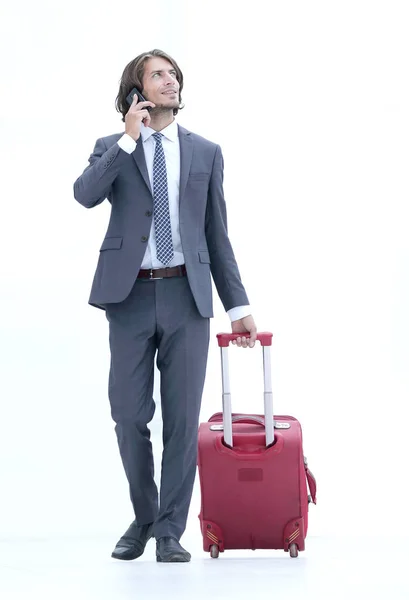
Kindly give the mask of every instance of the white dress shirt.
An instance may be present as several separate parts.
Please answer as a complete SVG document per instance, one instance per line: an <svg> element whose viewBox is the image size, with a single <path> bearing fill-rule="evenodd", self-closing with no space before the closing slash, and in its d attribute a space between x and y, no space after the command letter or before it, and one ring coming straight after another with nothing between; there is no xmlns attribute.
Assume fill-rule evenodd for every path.
<svg viewBox="0 0 409 600"><path fill-rule="evenodd" d="M179 227L179 192L180 170L180 152L177 122L175 120L160 132L163 134L162 143L166 163L169 205L174 255L168 266L172 267L184 264L184 258ZM141 123L141 136L150 183L153 190L153 161L156 142L152 136L156 130L145 126ZM142 269L151 269L163 268L163 264L157 258L154 219L152 219L151 229L146 251L141 265ZM251 314L249 305L233 307L227 312L231 321L241 319ZM130 154L135 150L137 144L129 134L125 134L116 142L124 151Z"/></svg>

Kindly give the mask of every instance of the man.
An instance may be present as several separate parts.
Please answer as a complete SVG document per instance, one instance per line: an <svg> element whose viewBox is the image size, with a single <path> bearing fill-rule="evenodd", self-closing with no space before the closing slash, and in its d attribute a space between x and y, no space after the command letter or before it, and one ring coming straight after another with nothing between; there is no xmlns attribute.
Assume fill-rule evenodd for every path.
<svg viewBox="0 0 409 600"><path fill-rule="evenodd" d="M220 298L232 321L232 332L238 334L234 343L242 347L254 346L257 333L228 236L223 188L223 161L220 147L177 125L175 117L181 105L183 76L176 62L162 51L156 50L140 55L128 64L123 73L116 105L125 123L125 132L98 139L86 169L74 184L74 197L87 209L96 206L108 198L112 207L107 233L101 247L89 303L105 310L109 324L111 360L109 379L109 398L121 456L129 485L135 520L118 542L112 554L115 559L132 560L143 554L147 541L153 536L157 541L156 555L159 562L188 562L191 555L178 543L185 529L196 470L198 420L206 368L209 340L209 319L213 316L211 274ZM154 479L152 448L148 424L153 418L155 407L153 399L154 361L156 352L161 379L161 398L163 425L163 448L160 504ZM147 101L139 101L135 93L131 107L125 99L135 86Z"/></svg>

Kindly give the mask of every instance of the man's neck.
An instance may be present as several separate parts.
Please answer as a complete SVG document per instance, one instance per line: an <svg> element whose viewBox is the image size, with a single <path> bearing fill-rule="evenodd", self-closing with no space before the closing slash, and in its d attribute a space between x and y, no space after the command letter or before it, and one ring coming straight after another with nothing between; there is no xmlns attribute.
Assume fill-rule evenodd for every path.
<svg viewBox="0 0 409 600"><path fill-rule="evenodd" d="M169 110L165 111L157 110L153 109L150 114L151 116L151 121L149 126L156 131L161 131L169 125L174 121L173 109L169 111Z"/></svg>

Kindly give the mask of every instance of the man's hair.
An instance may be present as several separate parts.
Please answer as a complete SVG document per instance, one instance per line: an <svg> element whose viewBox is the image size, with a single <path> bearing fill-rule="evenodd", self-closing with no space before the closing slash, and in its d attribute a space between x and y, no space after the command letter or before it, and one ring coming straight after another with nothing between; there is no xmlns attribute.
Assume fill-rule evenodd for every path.
<svg viewBox="0 0 409 600"><path fill-rule="evenodd" d="M115 102L116 110L122 114L122 121L125 121L125 117L130 107L126 100L126 98L135 86L141 93L143 89L143 85L142 81L146 62L151 58L158 57L165 59L172 65L176 72L176 78L179 84L179 108L173 109L173 114L177 115L179 109L183 108L181 94L183 87L183 76L182 72L174 59L164 52L157 49L148 52L142 53L130 62L125 68L121 77L119 91Z"/></svg>

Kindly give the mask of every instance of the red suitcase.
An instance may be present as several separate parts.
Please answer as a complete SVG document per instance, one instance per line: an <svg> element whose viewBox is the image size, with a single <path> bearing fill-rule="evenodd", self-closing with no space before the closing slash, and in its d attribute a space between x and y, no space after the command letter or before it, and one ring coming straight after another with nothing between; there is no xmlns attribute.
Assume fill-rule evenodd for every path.
<svg viewBox="0 0 409 600"><path fill-rule="evenodd" d="M293 557L305 548L305 539L308 527L308 502L316 502L316 483L303 454L301 425L295 418L290 416L273 416L270 348L272 341L272 333L258 333L257 339L262 344L264 373L264 401L265 415L232 415L227 354L229 343L238 336L231 334L217 334L221 349L223 400L223 413L217 413L210 418L208 423L201 423L199 428L198 463L201 492L201 511L199 516L203 538L203 548L215 559L226 549L283 549ZM307 482L312 494L308 496Z"/></svg>

